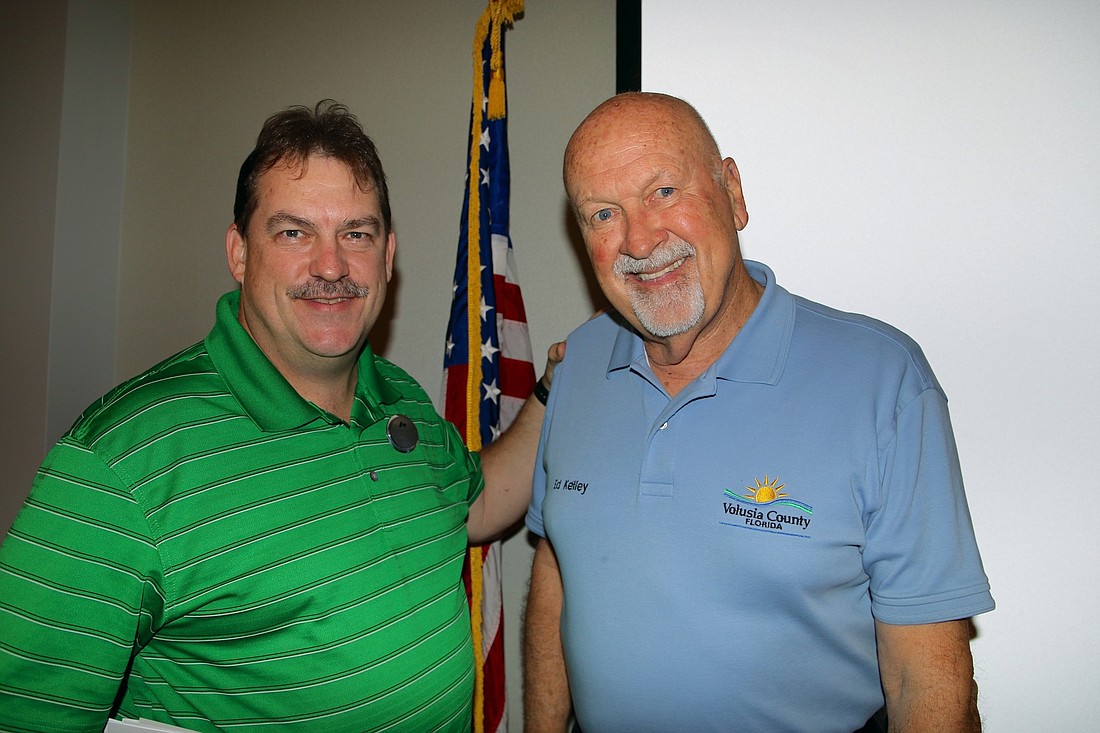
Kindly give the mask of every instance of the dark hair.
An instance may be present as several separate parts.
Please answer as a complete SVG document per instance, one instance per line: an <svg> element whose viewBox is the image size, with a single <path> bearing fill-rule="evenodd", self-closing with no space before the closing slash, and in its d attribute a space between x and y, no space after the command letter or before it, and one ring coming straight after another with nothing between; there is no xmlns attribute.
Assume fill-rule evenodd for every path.
<svg viewBox="0 0 1100 733"><path fill-rule="evenodd" d="M391 215L387 184L381 161L374 143L364 132L357 118L344 106L330 99L319 101L313 110L304 106L290 107L268 118L262 128L255 147L241 166L238 178L234 206L234 222L241 233L245 236L248 223L257 206L257 184L261 175L279 164L299 165L315 154L337 159L348 166L361 189L368 190L373 186L377 192L385 231L390 231Z"/></svg>

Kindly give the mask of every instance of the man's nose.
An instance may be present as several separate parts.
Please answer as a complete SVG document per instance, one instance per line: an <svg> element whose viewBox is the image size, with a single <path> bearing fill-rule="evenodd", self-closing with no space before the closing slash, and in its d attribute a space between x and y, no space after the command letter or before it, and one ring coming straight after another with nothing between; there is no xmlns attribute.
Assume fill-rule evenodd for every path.
<svg viewBox="0 0 1100 733"><path fill-rule="evenodd" d="M668 234L660 224L659 216L640 207L624 214L625 222L625 230L620 252L636 259L646 259L654 249L668 239Z"/></svg>
<svg viewBox="0 0 1100 733"><path fill-rule="evenodd" d="M310 271L311 275L330 282L335 282L349 275L347 259L340 243L336 236L330 237L321 237L315 242Z"/></svg>

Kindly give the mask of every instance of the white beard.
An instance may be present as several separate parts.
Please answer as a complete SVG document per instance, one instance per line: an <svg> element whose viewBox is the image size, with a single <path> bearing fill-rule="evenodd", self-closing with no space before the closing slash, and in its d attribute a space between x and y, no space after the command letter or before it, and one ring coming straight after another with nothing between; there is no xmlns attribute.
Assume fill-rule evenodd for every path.
<svg viewBox="0 0 1100 733"><path fill-rule="evenodd" d="M643 328L655 337L662 338L679 334L691 330L701 320L704 309L704 297L697 271L694 277L687 279L682 276L677 281L658 290L635 289L628 279L628 292L632 310ZM621 277L642 272L656 272L682 259L694 258L695 254L694 248L681 240L663 245L653 250L647 258L637 259L621 254L616 260L613 271ZM681 267L688 266L686 261Z"/></svg>

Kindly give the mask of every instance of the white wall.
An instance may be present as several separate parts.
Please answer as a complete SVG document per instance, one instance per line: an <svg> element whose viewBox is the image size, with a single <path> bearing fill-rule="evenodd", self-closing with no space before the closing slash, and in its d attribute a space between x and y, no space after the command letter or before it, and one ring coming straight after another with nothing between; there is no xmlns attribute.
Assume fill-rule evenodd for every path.
<svg viewBox="0 0 1100 733"><path fill-rule="evenodd" d="M1093 495L1100 472L1100 347L1095 320L1100 313L1100 33L1100 4L1093 2L903 2L778 0L768 3L686 0L674 3L643 0L643 89L673 93L694 102L742 173L751 220L741 242L748 257L768 262L783 286L824 303L886 319L919 340L948 394L976 530L998 609L978 618L974 650L983 716L988 731L1095 730L1100 716L1100 632L1090 613L1100 599Z"/></svg>

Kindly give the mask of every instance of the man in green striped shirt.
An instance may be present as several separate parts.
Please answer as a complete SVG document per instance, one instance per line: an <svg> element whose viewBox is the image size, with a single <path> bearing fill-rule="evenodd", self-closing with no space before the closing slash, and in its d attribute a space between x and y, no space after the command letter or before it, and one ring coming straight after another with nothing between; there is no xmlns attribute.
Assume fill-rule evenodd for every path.
<svg viewBox="0 0 1100 733"><path fill-rule="evenodd" d="M101 731L110 717L151 719L198 731L466 731L470 724L474 661L461 568L467 541L488 540L516 522L527 506L541 407L531 398L505 437L478 455L467 452L456 430L438 416L424 390L400 368L374 355L365 340L383 305L395 249L385 176L372 142L345 108L326 101L313 110L296 107L269 118L241 171L226 247L230 271L241 287L220 299L208 338L114 389L88 409L48 455L0 552L0 731Z"/></svg>

